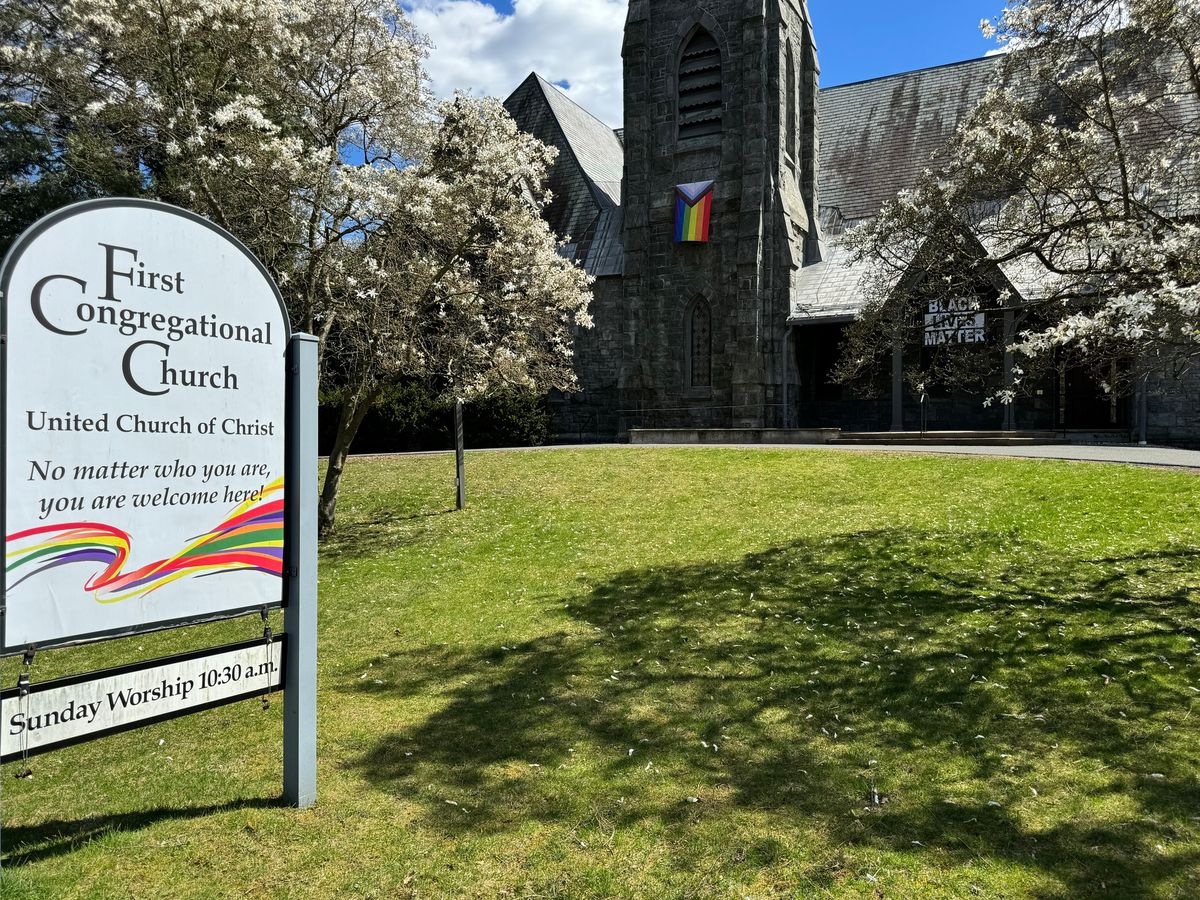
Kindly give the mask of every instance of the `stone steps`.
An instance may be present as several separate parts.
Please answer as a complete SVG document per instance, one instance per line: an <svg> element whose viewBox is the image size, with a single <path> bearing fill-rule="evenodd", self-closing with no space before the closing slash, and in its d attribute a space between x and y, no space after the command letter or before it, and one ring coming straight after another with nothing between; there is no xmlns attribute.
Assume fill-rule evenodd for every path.
<svg viewBox="0 0 1200 900"><path fill-rule="evenodd" d="M838 437L839 429L814 428L797 429L750 428L634 428L629 430L630 444L728 445L726 444L817 444L834 442Z"/></svg>
<svg viewBox="0 0 1200 900"><path fill-rule="evenodd" d="M1018 446L1059 445L1072 443L1058 432L955 431L917 432L890 432L843 432L837 437L836 444L884 445L991 446Z"/></svg>

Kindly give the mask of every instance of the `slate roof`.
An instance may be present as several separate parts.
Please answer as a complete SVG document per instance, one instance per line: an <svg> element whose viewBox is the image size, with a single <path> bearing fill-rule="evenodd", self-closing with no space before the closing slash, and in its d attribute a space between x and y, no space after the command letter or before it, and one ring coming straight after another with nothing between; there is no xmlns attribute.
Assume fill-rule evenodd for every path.
<svg viewBox="0 0 1200 900"><path fill-rule="evenodd" d="M795 321L849 318L861 308L866 264L849 262L849 254L837 246L837 236L853 225L878 214L883 204L916 183L926 168L936 169L958 125L973 111L989 88L995 84L1004 58L993 56L824 89L819 94L820 163L820 217L823 233L832 236L823 248L823 261L800 271L793 298L791 318ZM1057 279L1032 257L1000 264L999 269L1018 295L1028 298L1044 296L1053 289ZM1175 128L1200 122L1200 109L1190 97L1184 103L1168 106L1165 114ZM1168 124L1148 116L1136 139L1150 144L1160 140ZM1136 87L1162 91L1167 72L1178 60L1163 59L1161 72ZM1199 191L1185 191L1175 215L1193 214L1200 206ZM985 252L996 253L999 247L987 247Z"/></svg>
<svg viewBox="0 0 1200 900"><path fill-rule="evenodd" d="M791 317L794 321L849 320L863 306L862 285L868 271L866 263L853 263L836 238L848 227L878 214L883 204L916 183L926 168L936 168L938 155L946 148L957 127L974 109L994 82L1002 59L987 57L823 89L819 94L820 186L820 217L823 233L829 236L822 248L822 260L801 270L793 293Z"/></svg>
<svg viewBox="0 0 1200 900"><path fill-rule="evenodd" d="M799 271L792 295L791 320L801 322L850 321L862 307L863 299L861 285L867 273L866 264L852 263L848 250L836 243L823 244L821 261L803 268Z"/></svg>
<svg viewBox="0 0 1200 900"><path fill-rule="evenodd" d="M624 210L617 206L601 212L598 218L594 238L587 252L587 263L585 267L589 274L599 277L623 274L624 258L623 236L624 218Z"/></svg>
<svg viewBox="0 0 1200 900"><path fill-rule="evenodd" d="M536 79L544 93L570 150L595 188L614 206L621 205L621 183L623 174L624 152L621 141L611 128L569 98L559 89L533 72L530 77Z"/></svg>
<svg viewBox="0 0 1200 900"><path fill-rule="evenodd" d="M975 108L993 82L1002 61L1000 57L988 57L823 89L819 96L820 164L820 202L823 209L836 210L842 219L852 222L876 215L885 202L895 197L900 190L912 186L948 143L959 123Z"/></svg>
<svg viewBox="0 0 1200 900"><path fill-rule="evenodd" d="M792 296L790 321L811 324L829 321L850 321L860 310L864 302L863 285L870 271L869 263L855 261L845 246L835 241L822 244L822 260L799 271ZM1028 299L1037 299L1050 295L1060 280L1033 257L1022 257L996 265L1003 278L1018 296ZM978 253L994 254L997 249L981 242Z"/></svg>
<svg viewBox="0 0 1200 900"><path fill-rule="evenodd" d="M535 73L531 74L505 101L504 105L521 129L559 150L559 155L549 174L549 188L554 197L544 213L555 234L571 241L564 249L566 255L580 263L588 273L596 276L621 274L623 270L621 191L624 157L621 140L614 131L570 99L559 89Z"/></svg>

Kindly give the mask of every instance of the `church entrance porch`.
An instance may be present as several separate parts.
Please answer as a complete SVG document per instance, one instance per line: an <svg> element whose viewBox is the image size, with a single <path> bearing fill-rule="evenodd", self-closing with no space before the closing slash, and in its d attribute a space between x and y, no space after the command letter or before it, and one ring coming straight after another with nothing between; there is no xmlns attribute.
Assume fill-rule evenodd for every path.
<svg viewBox="0 0 1200 900"><path fill-rule="evenodd" d="M792 338L794 368L789 379L789 422L800 428L839 428L842 440L881 441L890 433L898 443L926 434L975 442L1014 436L1029 441L1062 440L1089 442L1126 442L1132 437L1134 405L1128 397L1105 393L1098 380L1084 368L1062 366L1015 400L1009 409L997 402L986 404L987 392L956 389L915 390L909 378L900 377L888 367L881 366L868 383L851 388L833 380L848 320L793 325Z"/></svg>
<svg viewBox="0 0 1200 900"><path fill-rule="evenodd" d="M1130 409L1132 405L1128 397L1105 392L1092 373L1080 367L1062 367L1059 372L1057 397L1058 401L1058 426L1065 430L1096 430L1129 429L1131 422Z"/></svg>

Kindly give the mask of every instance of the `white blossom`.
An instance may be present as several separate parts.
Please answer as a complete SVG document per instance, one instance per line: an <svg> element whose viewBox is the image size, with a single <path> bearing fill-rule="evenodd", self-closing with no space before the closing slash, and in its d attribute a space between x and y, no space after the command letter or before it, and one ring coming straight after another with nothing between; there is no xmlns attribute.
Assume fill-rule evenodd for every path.
<svg viewBox="0 0 1200 900"><path fill-rule="evenodd" d="M0 48L0 85L9 100L27 102L34 119L31 133L50 142L47 164L65 163L94 190L145 194L188 206L234 232L263 260L281 285L296 326L317 335L326 387L347 409L334 446L342 460L362 415L383 386L410 377L466 398L499 389L572 389L571 349L573 329L588 326L588 277L557 252L557 240L540 214L550 198L543 183L556 151L519 131L499 102L460 97L434 108L422 65L427 47L396 0L50 0L0 9L16 37ZM330 465L323 514L330 522L341 464Z"/></svg>
<svg viewBox="0 0 1200 900"><path fill-rule="evenodd" d="M898 329L921 327L920 304L977 290L979 277L997 283L994 305L1014 311L1022 329L1009 348L1025 358L994 399L1013 403L1013 388L1032 386L1062 358L1091 363L1115 393L1154 370L1174 374L1200 359L1200 111L1200 14L1193 3L1161 0L1011 0L999 18L981 27L1008 49L998 79L956 134L941 166L848 236L857 257L872 264L862 322L853 326L843 375L866 367L889 349ZM915 272L922 273L919 290L910 290Z"/></svg>

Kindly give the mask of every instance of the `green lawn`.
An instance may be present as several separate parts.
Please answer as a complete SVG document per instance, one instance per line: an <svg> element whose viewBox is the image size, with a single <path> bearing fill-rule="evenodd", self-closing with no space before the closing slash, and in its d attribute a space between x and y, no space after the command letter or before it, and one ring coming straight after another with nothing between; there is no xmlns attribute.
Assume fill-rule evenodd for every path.
<svg viewBox="0 0 1200 900"><path fill-rule="evenodd" d="M38 757L30 780L2 771L4 898L79 896L610 897L1200 897L1200 480L1193 474L1050 462L765 451L623 449L470 455L470 509L451 514L453 463L446 456L352 463L337 538L324 547L321 574L320 805L304 813L279 807L281 704L244 703ZM41 655L36 678L255 634L257 619ZM15 683L17 660L0 666L4 685Z"/></svg>

